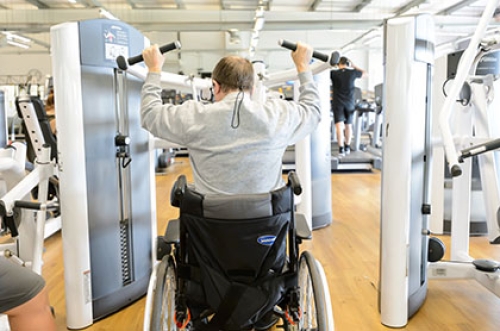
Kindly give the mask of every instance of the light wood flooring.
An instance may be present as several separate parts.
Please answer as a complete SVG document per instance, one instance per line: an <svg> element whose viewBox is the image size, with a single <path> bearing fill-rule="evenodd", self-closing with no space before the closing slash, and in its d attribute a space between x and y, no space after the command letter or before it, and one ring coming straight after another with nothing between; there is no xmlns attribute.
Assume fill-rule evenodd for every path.
<svg viewBox="0 0 500 331"><path fill-rule="evenodd" d="M312 241L302 245L302 249L310 250L323 265L328 279L335 322L335 331L358 331L391 330L381 324L377 303L377 295L379 272L379 239L380 171L364 173L331 173L332 193L333 223L329 226L314 232ZM428 296L424 305L402 330L423 331L429 330L450 331L500 331L500 299L473 281L430 281ZM65 306L62 245L61 235L59 233L46 240L45 246L43 274L47 281L50 292L50 300L56 311L58 330L65 330ZM169 193L173 182L180 173L191 174L187 158L177 158L174 164L168 168L165 174L157 175L157 209L159 233L163 233L168 220L177 216L177 210L169 206ZM143 298L120 311L95 323L85 330L97 331L114 330L133 331L142 330L145 300ZM473 237L471 241L471 255L478 258L492 258L500 261L500 246L489 245L485 237ZM443 241L448 244L448 237L442 237Z"/></svg>

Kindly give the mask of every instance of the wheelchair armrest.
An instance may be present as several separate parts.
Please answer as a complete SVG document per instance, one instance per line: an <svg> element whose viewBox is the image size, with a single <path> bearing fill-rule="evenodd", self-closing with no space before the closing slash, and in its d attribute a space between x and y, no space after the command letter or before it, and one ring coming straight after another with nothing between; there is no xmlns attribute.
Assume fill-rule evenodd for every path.
<svg viewBox="0 0 500 331"><path fill-rule="evenodd" d="M178 244L180 241L180 221L179 219L169 220L163 239L166 243L171 244Z"/></svg>
<svg viewBox="0 0 500 331"><path fill-rule="evenodd" d="M168 224L164 236L158 236L157 239L156 257L157 261L162 261L163 257L170 254L172 250L172 244L179 244L180 240L179 226L180 222L177 218L174 220L170 220Z"/></svg>
<svg viewBox="0 0 500 331"><path fill-rule="evenodd" d="M296 237L300 238L301 239L312 239L312 232L309 228L304 214L299 213L295 213L294 215L295 221L295 229Z"/></svg>
<svg viewBox="0 0 500 331"><path fill-rule="evenodd" d="M176 207L180 207L180 202L185 192L187 185L187 180L185 175L180 175L174 184L174 185L171 191L170 202L172 206Z"/></svg>
<svg viewBox="0 0 500 331"><path fill-rule="evenodd" d="M288 173L288 183L287 185L291 187L295 195L300 195L302 192L302 190L299 178L297 174L293 171L292 171Z"/></svg>

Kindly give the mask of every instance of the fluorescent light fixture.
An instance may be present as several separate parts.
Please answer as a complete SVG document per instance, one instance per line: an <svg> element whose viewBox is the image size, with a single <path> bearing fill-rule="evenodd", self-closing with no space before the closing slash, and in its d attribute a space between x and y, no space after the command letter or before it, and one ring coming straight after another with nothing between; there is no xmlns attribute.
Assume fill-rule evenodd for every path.
<svg viewBox="0 0 500 331"><path fill-rule="evenodd" d="M3 31L2 34L5 35L6 43L10 45L25 49L27 49L31 47L31 39L21 36L20 36L8 31Z"/></svg>
<svg viewBox="0 0 500 331"><path fill-rule="evenodd" d="M257 31L261 31L263 28L265 20L263 17L260 17L255 20L254 30Z"/></svg>
<svg viewBox="0 0 500 331"><path fill-rule="evenodd" d="M260 18L262 18L264 15L264 8L263 6L259 6L256 11L255 14L255 19Z"/></svg>
<svg viewBox="0 0 500 331"><path fill-rule="evenodd" d="M6 38L10 40L15 40L24 43L31 43L31 39L21 36L15 34L7 31L6 32L2 32L6 37Z"/></svg>
<svg viewBox="0 0 500 331"><path fill-rule="evenodd" d="M256 54L255 53L259 40L259 32L263 29L265 21L264 16L264 6L260 5L255 11L254 24L253 30L251 35L249 51L249 56L252 57Z"/></svg>
<svg viewBox="0 0 500 331"><path fill-rule="evenodd" d="M10 39L7 39L7 44L21 48L25 49L29 49L30 47L30 45L25 44L14 41Z"/></svg>
<svg viewBox="0 0 500 331"><path fill-rule="evenodd" d="M77 1L75 0L68 0L69 3L75 4Z"/></svg>

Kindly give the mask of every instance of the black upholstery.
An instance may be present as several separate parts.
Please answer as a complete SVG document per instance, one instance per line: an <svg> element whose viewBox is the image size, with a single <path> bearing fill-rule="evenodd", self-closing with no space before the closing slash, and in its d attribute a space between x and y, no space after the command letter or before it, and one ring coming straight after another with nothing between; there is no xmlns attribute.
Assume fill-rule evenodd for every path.
<svg viewBox="0 0 500 331"><path fill-rule="evenodd" d="M181 244L176 254L178 278L185 281L185 286L180 286L182 292L186 293L186 302L195 319L202 311L209 310L216 313L208 325L197 329L216 330L239 330L250 328L277 305L281 304L288 298L287 293L289 288L296 289L297 279L296 268L298 245L294 232L293 188L289 185L266 194L252 195L202 195L190 189L182 179L182 184L176 184L173 189L182 192L176 201L180 208L180 218L179 225L180 241L170 238ZM173 236L167 234L164 238Z"/></svg>
<svg viewBox="0 0 500 331"><path fill-rule="evenodd" d="M50 126L50 121L45 111L43 102L39 98L35 96L31 96L31 101L33 105L43 137L46 143L50 145L51 149L51 160L55 159L57 162L57 138L53 133ZM35 139L29 131L27 130L21 110L20 109L19 102L16 98L16 107L18 114L19 118L23 119L23 129L26 133L27 149L27 157L29 161L33 163L36 157L36 152L33 146L32 139Z"/></svg>

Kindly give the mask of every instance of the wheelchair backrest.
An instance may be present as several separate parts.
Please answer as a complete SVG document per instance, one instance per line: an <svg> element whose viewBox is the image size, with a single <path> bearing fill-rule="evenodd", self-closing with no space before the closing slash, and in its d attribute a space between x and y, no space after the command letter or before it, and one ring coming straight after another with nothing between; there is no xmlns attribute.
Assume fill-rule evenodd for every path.
<svg viewBox="0 0 500 331"><path fill-rule="evenodd" d="M180 216L181 222L185 227L189 237L188 251L195 256L199 264L207 264L217 269L231 279L245 283L250 283L270 273L280 273L286 260L287 252L287 238L293 219L293 191L288 187L284 187L270 193L246 195L203 195L189 189L185 191L180 206L181 211Z"/></svg>
<svg viewBox="0 0 500 331"><path fill-rule="evenodd" d="M298 177L291 171L286 186L268 193L247 195L203 195L187 187L185 176L180 176L174 186L171 196L171 204L180 208L180 239L179 254L176 254L179 277L185 280L180 287L182 292L187 294L187 302L196 306L206 306L216 313L210 324L214 325L215 329L234 330L250 327L284 298L288 284L297 284L297 273L296 266L298 247L295 235L294 207L293 200L294 194L300 194L301 189Z"/></svg>

